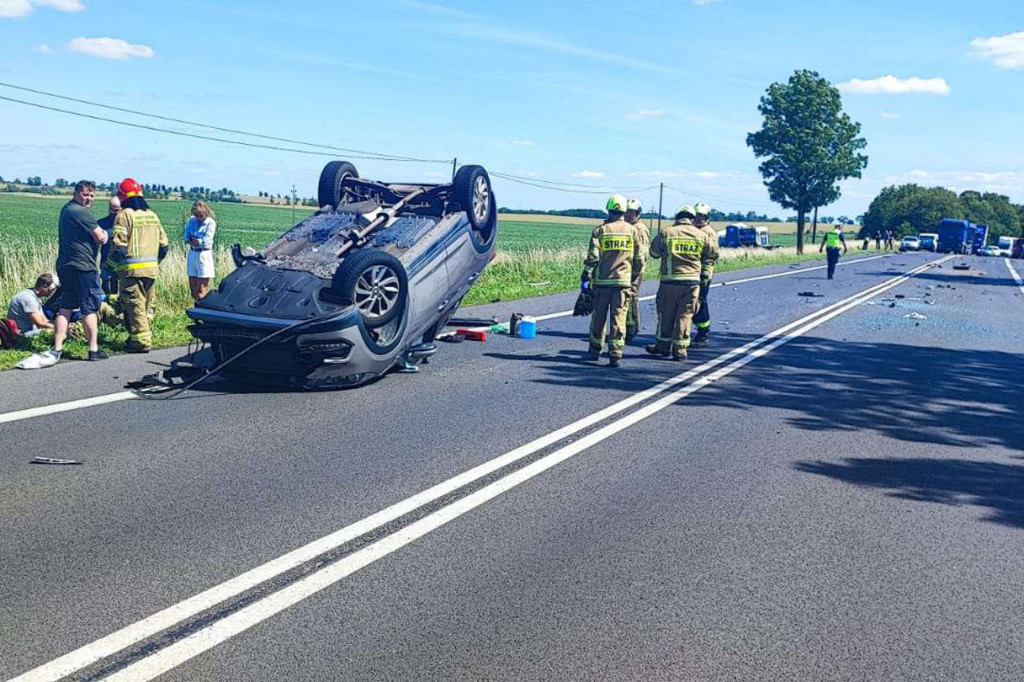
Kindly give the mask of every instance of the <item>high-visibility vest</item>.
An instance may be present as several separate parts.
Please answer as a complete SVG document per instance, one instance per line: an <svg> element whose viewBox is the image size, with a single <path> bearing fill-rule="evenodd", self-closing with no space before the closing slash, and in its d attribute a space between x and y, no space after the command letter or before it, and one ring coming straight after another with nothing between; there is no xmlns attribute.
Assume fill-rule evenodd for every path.
<svg viewBox="0 0 1024 682"><path fill-rule="evenodd" d="M826 238L826 248L839 248L841 243L841 237L842 233L841 230L832 230L827 233Z"/></svg>

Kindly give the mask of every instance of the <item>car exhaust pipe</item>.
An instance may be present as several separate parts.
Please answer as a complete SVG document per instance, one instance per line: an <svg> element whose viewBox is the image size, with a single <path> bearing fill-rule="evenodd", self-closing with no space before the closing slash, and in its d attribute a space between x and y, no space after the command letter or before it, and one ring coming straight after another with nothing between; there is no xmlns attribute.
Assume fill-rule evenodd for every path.
<svg viewBox="0 0 1024 682"><path fill-rule="evenodd" d="M348 241L340 246L336 254L339 258L353 248L365 243L366 237L393 219L401 209L414 199L426 193L424 189L418 189L403 198L391 207L383 209L365 228L352 230L349 234Z"/></svg>

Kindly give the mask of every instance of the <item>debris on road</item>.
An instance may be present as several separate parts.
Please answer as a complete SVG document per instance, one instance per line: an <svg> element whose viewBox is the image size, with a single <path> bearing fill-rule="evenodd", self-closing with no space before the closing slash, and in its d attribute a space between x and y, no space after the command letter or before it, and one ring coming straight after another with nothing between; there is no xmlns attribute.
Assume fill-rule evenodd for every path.
<svg viewBox="0 0 1024 682"><path fill-rule="evenodd" d="M467 340L486 342L487 338L487 332L483 331L460 328L456 330L456 334L461 335Z"/></svg>
<svg viewBox="0 0 1024 682"><path fill-rule="evenodd" d="M799 292L797 295L801 297L824 297L824 295L816 292L804 291L806 292Z"/></svg>
<svg viewBox="0 0 1024 682"><path fill-rule="evenodd" d="M953 269L956 270L968 270L970 269L970 265L965 263L961 263L953 265Z"/></svg>
<svg viewBox="0 0 1024 682"><path fill-rule="evenodd" d="M498 319L494 317L488 318L458 317L453 317L448 320L446 326L458 327L490 326L498 323Z"/></svg>
<svg viewBox="0 0 1024 682"><path fill-rule="evenodd" d="M921 314L916 312L912 312L905 315L904 317L908 319L919 320L927 320L928 318Z"/></svg>
<svg viewBox="0 0 1024 682"><path fill-rule="evenodd" d="M897 294L893 297L896 299L904 299L905 297L905 295L901 294Z"/></svg>
<svg viewBox="0 0 1024 682"><path fill-rule="evenodd" d="M436 340L444 342L449 343L461 343L465 340L465 336L454 332L450 332L436 336Z"/></svg>
<svg viewBox="0 0 1024 682"><path fill-rule="evenodd" d="M35 464L58 465L81 465L84 463L78 460L54 458L48 457L34 457L30 463Z"/></svg>

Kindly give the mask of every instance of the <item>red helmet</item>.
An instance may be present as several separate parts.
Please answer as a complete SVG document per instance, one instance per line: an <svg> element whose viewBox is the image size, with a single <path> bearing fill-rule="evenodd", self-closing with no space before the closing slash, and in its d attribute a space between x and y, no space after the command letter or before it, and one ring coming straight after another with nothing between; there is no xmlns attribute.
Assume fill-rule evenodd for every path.
<svg viewBox="0 0 1024 682"><path fill-rule="evenodd" d="M117 191L118 198L123 201L129 198L137 196L143 196L143 188L137 181L131 178L125 178L119 185Z"/></svg>

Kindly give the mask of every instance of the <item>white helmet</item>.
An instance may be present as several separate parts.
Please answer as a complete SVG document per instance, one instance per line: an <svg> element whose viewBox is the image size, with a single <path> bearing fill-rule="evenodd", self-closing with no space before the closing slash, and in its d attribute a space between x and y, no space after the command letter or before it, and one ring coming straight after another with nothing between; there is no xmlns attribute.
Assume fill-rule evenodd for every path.
<svg viewBox="0 0 1024 682"><path fill-rule="evenodd" d="M640 200L636 198L632 198L627 201L626 206L627 210L630 211L642 212L642 205Z"/></svg>
<svg viewBox="0 0 1024 682"><path fill-rule="evenodd" d="M702 216L710 216L712 209L710 205L704 202L698 202L695 207L695 215Z"/></svg>

